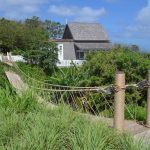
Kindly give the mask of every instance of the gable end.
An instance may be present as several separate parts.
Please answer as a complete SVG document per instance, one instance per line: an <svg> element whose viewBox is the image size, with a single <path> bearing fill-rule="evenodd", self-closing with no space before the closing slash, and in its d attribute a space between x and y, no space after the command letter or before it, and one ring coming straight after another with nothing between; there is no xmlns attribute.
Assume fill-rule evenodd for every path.
<svg viewBox="0 0 150 150"><path fill-rule="evenodd" d="M64 32L62 40L63 39L73 39L73 37L68 25L67 24Z"/></svg>

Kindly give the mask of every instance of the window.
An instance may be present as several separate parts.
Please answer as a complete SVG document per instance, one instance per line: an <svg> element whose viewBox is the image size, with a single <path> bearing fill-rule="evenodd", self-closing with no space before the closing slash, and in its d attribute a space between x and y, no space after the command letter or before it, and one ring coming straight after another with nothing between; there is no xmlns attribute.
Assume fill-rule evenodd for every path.
<svg viewBox="0 0 150 150"><path fill-rule="evenodd" d="M63 44L58 44L58 58L59 60L63 60Z"/></svg>
<svg viewBox="0 0 150 150"><path fill-rule="evenodd" d="M59 50L63 51L61 50L63 50L63 46L61 44L59 47Z"/></svg>
<svg viewBox="0 0 150 150"><path fill-rule="evenodd" d="M79 52L78 50L77 55L77 59L82 60L84 59L84 52Z"/></svg>

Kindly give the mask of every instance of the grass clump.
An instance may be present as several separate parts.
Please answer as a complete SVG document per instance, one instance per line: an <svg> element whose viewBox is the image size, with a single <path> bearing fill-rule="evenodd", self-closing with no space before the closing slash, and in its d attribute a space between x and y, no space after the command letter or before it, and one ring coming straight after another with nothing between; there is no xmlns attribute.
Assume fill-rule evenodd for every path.
<svg viewBox="0 0 150 150"><path fill-rule="evenodd" d="M26 75L30 77L35 79L36 80L44 81L44 80L46 76L46 75L43 70L43 69L37 66L34 66L26 63L18 62L17 64L20 69L25 73L26 73Z"/></svg>
<svg viewBox="0 0 150 150"><path fill-rule="evenodd" d="M129 150L140 150L146 148L140 143L134 143L133 139L130 136L117 133L103 124L99 122L93 122L87 119L80 114L76 113L70 108L66 106L61 105L56 108L52 110L49 110L37 103L37 98L33 92L29 91L23 94L19 97L15 95L11 95L7 90L2 90L1 88L0 93L0 149L5 150L25 150L29 149L36 150L94 150L125 150L126 148Z"/></svg>

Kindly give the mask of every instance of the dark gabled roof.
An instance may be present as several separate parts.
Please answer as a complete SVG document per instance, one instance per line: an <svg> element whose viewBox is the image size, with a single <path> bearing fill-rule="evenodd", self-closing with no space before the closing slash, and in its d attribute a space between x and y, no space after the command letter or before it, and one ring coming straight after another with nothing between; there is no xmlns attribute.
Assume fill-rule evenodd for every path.
<svg viewBox="0 0 150 150"><path fill-rule="evenodd" d="M74 40L82 41L86 41L84 40L89 41L87 40L92 41L109 41L109 39L107 33L106 33L101 25L96 23L84 23L73 22L69 23L66 27L67 29L68 27L72 35Z"/></svg>
<svg viewBox="0 0 150 150"><path fill-rule="evenodd" d="M99 42L95 43L89 43L77 42L76 44L75 42L75 47L80 50L102 50L100 49L104 50L107 50L111 48L112 46L112 44L110 43L97 43Z"/></svg>

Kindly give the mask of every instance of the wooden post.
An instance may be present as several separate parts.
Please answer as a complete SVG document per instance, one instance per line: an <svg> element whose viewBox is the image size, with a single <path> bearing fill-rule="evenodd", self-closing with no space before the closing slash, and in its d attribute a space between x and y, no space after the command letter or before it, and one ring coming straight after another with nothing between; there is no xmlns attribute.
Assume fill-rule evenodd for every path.
<svg viewBox="0 0 150 150"><path fill-rule="evenodd" d="M0 62L2 62L2 54L0 54Z"/></svg>
<svg viewBox="0 0 150 150"><path fill-rule="evenodd" d="M7 51L7 61L9 61L9 53Z"/></svg>
<svg viewBox="0 0 150 150"><path fill-rule="evenodd" d="M146 125L148 127L150 127L150 69L148 72L148 83L147 96L147 112Z"/></svg>
<svg viewBox="0 0 150 150"><path fill-rule="evenodd" d="M125 97L125 76L124 72L119 71L119 72L116 73L115 84L115 96L114 111L114 128L120 131L122 131L124 127L124 113Z"/></svg>

